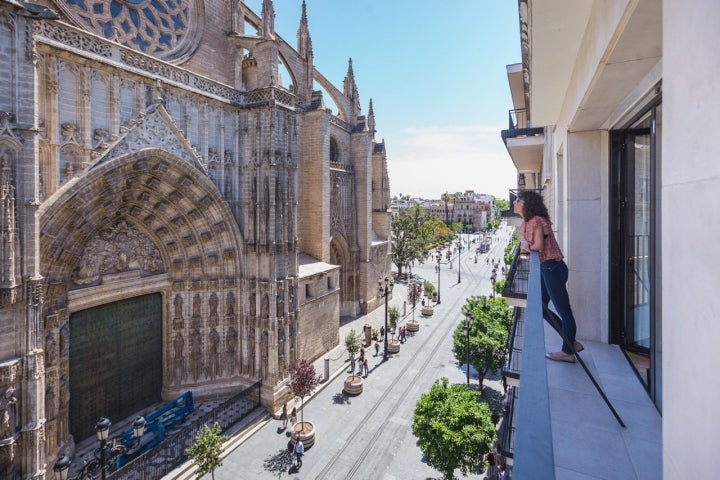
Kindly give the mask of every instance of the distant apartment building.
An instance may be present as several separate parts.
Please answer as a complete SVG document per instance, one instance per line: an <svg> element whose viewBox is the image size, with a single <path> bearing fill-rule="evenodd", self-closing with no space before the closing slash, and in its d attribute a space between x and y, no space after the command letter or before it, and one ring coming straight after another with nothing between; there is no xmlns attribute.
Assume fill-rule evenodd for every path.
<svg viewBox="0 0 720 480"><path fill-rule="evenodd" d="M493 206L495 198L494 196L485 194L476 194L473 190L468 190L462 193L452 194L447 202L440 200L430 201L424 206L430 214L447 223L461 223L463 226L463 232L469 233L481 230L487 227L488 223L495 219Z"/></svg>

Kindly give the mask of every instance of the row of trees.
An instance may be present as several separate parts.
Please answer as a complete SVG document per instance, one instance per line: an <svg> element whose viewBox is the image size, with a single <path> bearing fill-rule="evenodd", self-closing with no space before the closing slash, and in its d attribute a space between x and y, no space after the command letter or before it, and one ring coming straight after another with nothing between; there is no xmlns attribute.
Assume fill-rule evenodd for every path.
<svg viewBox="0 0 720 480"><path fill-rule="evenodd" d="M398 268L398 273L402 274L403 270L415 262L423 263L429 250L435 246L449 242L455 239L457 234L463 232L463 224L458 222L451 222L448 213L448 206L450 201L454 201L455 197L446 192L440 199L445 203L446 215L446 221L444 222L435 217L430 215L421 207L416 205L408 208L404 214L394 217L391 223L391 257L393 262ZM490 231L497 229L502 222L499 212L509 209L509 201L502 199L497 199L494 203L494 208L496 212L496 220L488 223L487 227Z"/></svg>
<svg viewBox="0 0 720 480"><path fill-rule="evenodd" d="M428 252L433 246L451 241L455 238L457 230L453 230L437 218L429 216L422 207L414 206L407 209L405 214L394 217L391 224L391 259L398 268L398 273L402 275L403 269L415 262L423 263L426 258Z"/></svg>
<svg viewBox="0 0 720 480"><path fill-rule="evenodd" d="M497 436L491 410L482 397L483 382L487 374L501 369L505 359L512 316L512 311L504 298L489 298L482 296L475 296L467 299L461 311L471 317L469 335L463 329L465 318L458 325L453 336L453 353L461 366L466 364L469 355L470 363L478 373L479 389L472 389L464 384L451 385L446 377L436 381L428 393L422 395L415 408L412 429L414 435L427 463L440 472L446 480L455 479L454 472L459 469L463 475L473 472L482 472L486 467L482 453L491 451Z"/></svg>

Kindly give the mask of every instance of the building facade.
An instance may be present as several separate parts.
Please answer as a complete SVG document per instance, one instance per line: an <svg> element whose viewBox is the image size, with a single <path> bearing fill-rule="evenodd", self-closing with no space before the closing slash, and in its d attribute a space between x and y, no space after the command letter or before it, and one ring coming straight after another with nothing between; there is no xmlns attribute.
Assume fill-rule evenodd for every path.
<svg viewBox="0 0 720 480"><path fill-rule="evenodd" d="M296 45L289 44L274 32L274 2L265 0L258 15L240 1L66 2L45 0L34 4L3 0L0 4L0 181L2 196L0 266L0 478L42 478L59 452L71 453L75 442L93 434L92 425L101 415L121 419L155 402L170 399L190 389L198 399L224 397L262 379L262 403L272 409L289 396L285 369L296 358L312 360L338 344L339 315L363 313L380 305L375 282L389 274L389 189L384 142L376 142L372 101L363 116L351 62L341 88L336 87L313 67L313 53L305 2L300 11ZM331 112L317 86L325 91L339 111Z"/></svg>
<svg viewBox="0 0 720 480"><path fill-rule="evenodd" d="M578 338L618 345L633 362L638 379L662 417L662 478L711 478L720 470L720 462L713 446L718 442L716 399L720 396L719 383L702 374L713 369L716 340L720 339L720 329L712 314L720 305L715 293L718 262L707 252L720 231L719 223L709 216L698 216L698 208L712 209L720 182L717 143L705 126L712 124L720 94L714 86L718 73L716 24L720 16L720 5L714 2L669 0L555 1L519 0L522 63L507 66L513 101L510 127L502 135L519 175L518 188L541 189L570 270L568 288L578 325ZM632 462L640 467L647 457L636 451ZM516 465L533 452L515 452ZM648 452L659 438L648 438ZM691 462L681 452L691 447Z"/></svg>
<svg viewBox="0 0 720 480"><path fill-rule="evenodd" d="M471 190L446 196L446 200L428 202L425 208L432 215L445 222L452 223L459 223L463 225L463 232L467 233L471 233L485 229L488 223L494 221L494 197L486 194L477 194Z"/></svg>

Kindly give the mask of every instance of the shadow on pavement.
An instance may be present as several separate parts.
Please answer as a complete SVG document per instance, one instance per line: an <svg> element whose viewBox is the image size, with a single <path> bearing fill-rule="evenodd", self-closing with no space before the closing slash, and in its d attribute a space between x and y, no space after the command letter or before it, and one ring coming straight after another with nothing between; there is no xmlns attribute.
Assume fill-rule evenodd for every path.
<svg viewBox="0 0 720 480"><path fill-rule="evenodd" d="M279 450L274 454L266 458L263 465L265 470L274 474L278 477L294 468L294 457L291 449L285 448Z"/></svg>
<svg viewBox="0 0 720 480"><path fill-rule="evenodd" d="M347 395L341 392L337 393L333 396L333 403L336 404L350 404L350 397Z"/></svg>

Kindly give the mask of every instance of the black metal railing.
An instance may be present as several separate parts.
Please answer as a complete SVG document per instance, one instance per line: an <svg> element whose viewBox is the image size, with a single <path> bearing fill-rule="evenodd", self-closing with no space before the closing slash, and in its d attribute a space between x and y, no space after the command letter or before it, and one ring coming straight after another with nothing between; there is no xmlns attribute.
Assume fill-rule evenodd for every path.
<svg viewBox="0 0 720 480"><path fill-rule="evenodd" d="M115 480L148 480L161 478L175 468L187 460L187 449L191 447L195 440L197 434L204 425L212 426L216 421L224 432L244 418L260 405L260 397L262 382L259 381L224 402L213 410L198 418L178 432L170 436L151 450L136 459L121 469L111 474L108 478Z"/></svg>
<svg viewBox="0 0 720 480"><path fill-rule="evenodd" d="M504 141L508 138L527 136L535 136L544 134L544 127L531 127L529 122L527 109L511 109L509 112L509 121L507 130L502 130L501 135Z"/></svg>
<svg viewBox="0 0 720 480"><path fill-rule="evenodd" d="M505 298L526 298L527 294L529 273L529 259L527 255L521 255L517 244L512 253L513 258L506 277L506 281L502 293Z"/></svg>
<svg viewBox="0 0 720 480"><path fill-rule="evenodd" d="M548 382L546 367L544 326L539 256L537 252L530 252L530 269L523 335L520 395L514 420L516 426L514 446L513 478L530 478L538 480L555 480L552 433L550 413Z"/></svg>
<svg viewBox="0 0 720 480"><path fill-rule="evenodd" d="M517 307L514 310L514 321L512 327L511 334L508 343L508 355L507 360L502 369L502 374L507 378L519 380L520 376L522 361L522 348L524 332L524 323L525 309Z"/></svg>
<svg viewBox="0 0 720 480"><path fill-rule="evenodd" d="M498 430L498 440L502 447L504 456L509 459L514 459L516 424L515 425L517 404L519 397L519 389L515 387L509 386L507 393L508 399L505 400L504 411L504 416L501 424Z"/></svg>

